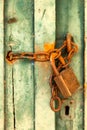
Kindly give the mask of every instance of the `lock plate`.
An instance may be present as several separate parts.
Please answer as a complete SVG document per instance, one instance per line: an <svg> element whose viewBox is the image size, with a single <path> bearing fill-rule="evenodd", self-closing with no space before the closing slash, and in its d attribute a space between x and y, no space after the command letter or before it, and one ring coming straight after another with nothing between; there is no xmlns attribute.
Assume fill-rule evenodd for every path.
<svg viewBox="0 0 87 130"><path fill-rule="evenodd" d="M63 120L73 120L75 116L75 109L76 105L75 100L71 99L67 99L69 100L64 100L62 106L60 113L60 118Z"/></svg>

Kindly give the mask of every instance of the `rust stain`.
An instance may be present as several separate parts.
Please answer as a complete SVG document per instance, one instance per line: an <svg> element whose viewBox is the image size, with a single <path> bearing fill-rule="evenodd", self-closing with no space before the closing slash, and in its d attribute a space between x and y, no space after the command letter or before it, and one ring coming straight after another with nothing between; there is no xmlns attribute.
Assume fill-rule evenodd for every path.
<svg viewBox="0 0 87 130"><path fill-rule="evenodd" d="M14 23L18 21L14 16L12 19L11 17L8 21L7 20L8 24Z"/></svg>
<svg viewBox="0 0 87 130"><path fill-rule="evenodd" d="M43 48L43 52L44 51L47 52L54 49L55 47L55 42L51 43L47 42L45 42ZM41 51L42 49L41 47L35 44L35 48L36 52Z"/></svg>
<svg viewBox="0 0 87 130"><path fill-rule="evenodd" d="M55 42L53 43L44 43L44 51L49 51L55 48Z"/></svg>
<svg viewBox="0 0 87 130"><path fill-rule="evenodd" d="M87 83L84 83L84 87L86 90L87 86Z"/></svg>
<svg viewBox="0 0 87 130"><path fill-rule="evenodd" d="M48 52L49 51L53 50L55 47L55 43L44 43L44 51ZM57 54L56 53L52 53L52 59L54 56L55 58Z"/></svg>
<svg viewBox="0 0 87 130"><path fill-rule="evenodd" d="M86 95L87 83L84 83L84 95Z"/></svg>
<svg viewBox="0 0 87 130"><path fill-rule="evenodd" d="M16 61L15 60L11 61L10 61L6 59L6 61L9 65L13 65Z"/></svg>

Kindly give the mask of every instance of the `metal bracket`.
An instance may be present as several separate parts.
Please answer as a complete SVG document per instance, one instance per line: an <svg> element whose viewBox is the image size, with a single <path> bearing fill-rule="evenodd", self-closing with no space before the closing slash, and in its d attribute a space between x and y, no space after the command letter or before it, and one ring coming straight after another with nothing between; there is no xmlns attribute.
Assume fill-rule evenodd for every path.
<svg viewBox="0 0 87 130"><path fill-rule="evenodd" d="M60 115L61 119L66 120L73 120L75 116L75 100L71 99L73 100L67 99L69 100L64 100L62 106L60 113Z"/></svg>

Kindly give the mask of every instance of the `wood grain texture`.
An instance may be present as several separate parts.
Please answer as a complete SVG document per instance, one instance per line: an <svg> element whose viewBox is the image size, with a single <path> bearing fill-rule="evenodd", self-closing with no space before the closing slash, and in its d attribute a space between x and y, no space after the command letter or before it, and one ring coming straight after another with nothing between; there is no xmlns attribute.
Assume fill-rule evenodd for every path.
<svg viewBox="0 0 87 130"><path fill-rule="evenodd" d="M33 62L31 62L27 60L21 60L23 61L18 61L15 65L14 63L13 71L13 75L14 93L14 98L15 116L15 126L16 130L33 130L34 128L34 89L33 72ZM15 6L14 4L15 12L15 16L17 20L17 21L14 25L13 23L12 35L14 40L14 44L12 48L14 50L12 51L25 52L33 52L33 24L33 12L34 8L33 3L34 5L33 0L26 1L24 0L17 0L19 1L15 1ZM13 16L14 18L14 15Z"/></svg>
<svg viewBox="0 0 87 130"><path fill-rule="evenodd" d="M55 130L55 113L51 110L50 105L50 100L51 96L50 92L51 92L49 84L49 79L51 72L50 64L49 62L41 63L35 62L35 130ZM36 52L40 50L44 50L44 45L46 42L50 44L55 42L55 0L35 0L35 10L34 14L35 18L35 24L34 22L35 28L35 50Z"/></svg>
<svg viewBox="0 0 87 130"><path fill-rule="evenodd" d="M73 110L72 115L74 112L75 117L71 120L66 118L66 114L64 119L61 118L64 117L65 112L65 107L62 107L62 109L56 116L56 130L82 130L83 128L83 48L84 44L83 37L83 24L84 20L83 16L84 8L84 2L81 0L71 0L73 1L66 0L64 1L58 0L56 4L57 20L57 47L61 45L65 36L68 32L72 34L74 39L75 43L77 43L79 48L79 52L73 57L71 65L80 83L80 88L76 94L71 98L68 100L73 99L75 103L76 104L74 109ZM64 111L62 116L61 114L61 111ZM68 102L66 99L66 104L68 104ZM70 105L71 109L73 108Z"/></svg>
<svg viewBox="0 0 87 130"><path fill-rule="evenodd" d="M60 0L53 0L26 0L28 1L22 0L6 0L5 3L5 53L11 49L15 52L23 52L21 51L27 52L40 51L44 49L44 44L47 43L51 44L55 42L55 34L57 38L57 42L56 47L58 47L61 45L66 33L68 32L72 34L74 38L74 41L78 44L79 48L79 52L74 57L72 61L71 65L80 83L80 88L76 94L70 99L65 101L60 112L56 113L56 114L51 110L50 105L51 92L49 84L49 78L52 71L49 61L45 63L31 62L27 60L22 60L18 61L13 65L5 64L5 84L6 82L5 89L5 129L8 130L66 130L83 130L83 12L84 4L83 0L71 0L73 1L67 0L62 1ZM1 115L0 119L1 123L0 128L3 130L3 109L2 111L3 104L3 100L0 100L0 115ZM2 53L3 49L3 39L0 38L1 40L0 44L2 49L0 50L1 58L0 66L3 72L3 57ZM70 117L65 115L65 106L70 105ZM85 100L85 130L87 129L86 122L87 115L86 110L86 105L87 101ZM1 86L3 86L3 73L1 76ZM1 97L3 99L3 88L0 88L1 92L2 92ZM85 86L87 85L86 80L87 75L85 72ZM1 23L0 24L1 28L3 29L2 19L0 19ZM85 47L85 58L87 49ZM0 6L2 7L3 3L1 1ZM69 104L72 100L73 105ZM85 98L87 95L85 90ZM2 34L0 33L1 37L3 37ZM86 6L87 1L84 5ZM84 65L86 66L86 61ZM86 29L86 23L85 26ZM56 10L55 8L56 5ZM85 10L86 12L86 7ZM56 35L55 33L56 30Z"/></svg>
<svg viewBox="0 0 87 130"><path fill-rule="evenodd" d="M85 34L84 38L85 42L84 40L85 44L85 45L84 49L85 48L84 52L85 50L84 55L84 102L85 100L84 105L84 130L87 130L87 121L86 123L87 119L87 0L85 0L85 4L84 2L85 6L84 5L85 9L84 12L85 10L85 18L84 19L85 23L85 27L84 25L85 29Z"/></svg>
<svg viewBox="0 0 87 130"><path fill-rule="evenodd" d="M4 48L4 40L3 42L4 36L4 21L3 23L4 18L3 14L4 10L4 1L2 0L0 2L0 11L1 9L0 14L0 130L4 130L4 52L3 54Z"/></svg>
<svg viewBox="0 0 87 130"><path fill-rule="evenodd" d="M20 130L33 130L34 126L34 96L33 91L34 93L33 80L33 61L32 63L27 60L17 61L14 65L6 65L6 80L7 84L6 101L7 112L6 110L7 115L6 118L7 123L6 129L9 130L15 130L13 129ZM10 47L7 46L10 45L13 51L16 52L20 52L24 51L25 52L27 51L32 52L33 50L33 1L31 0L27 1L23 0L9 0L11 1L7 1L6 8L7 6L6 16L8 20L7 19L7 23L6 30L7 30L6 43L7 43L7 39L10 40L9 44L7 44L6 49L10 50ZM7 13L8 11L8 15Z"/></svg>
<svg viewBox="0 0 87 130"><path fill-rule="evenodd" d="M12 78L12 70L13 66L8 65L6 61L5 62L5 129L8 130L14 130L14 122L13 107L13 89L12 85L13 87L12 83L13 85L12 81L13 83ZM5 29L4 31L5 35L4 33L5 37L5 57L7 52L10 48L10 44L12 43L11 37L12 31L12 25L9 25L8 23L8 19L12 17L13 11L13 6L14 2L11 0L7 1L5 1L5 19L4 17L5 21Z"/></svg>

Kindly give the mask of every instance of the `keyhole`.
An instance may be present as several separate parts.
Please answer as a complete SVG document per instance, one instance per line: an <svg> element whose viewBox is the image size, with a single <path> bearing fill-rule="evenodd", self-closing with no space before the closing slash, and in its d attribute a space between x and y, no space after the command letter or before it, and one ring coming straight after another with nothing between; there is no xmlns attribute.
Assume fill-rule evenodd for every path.
<svg viewBox="0 0 87 130"><path fill-rule="evenodd" d="M68 117L70 108L69 106L65 106L65 115L67 115Z"/></svg>

